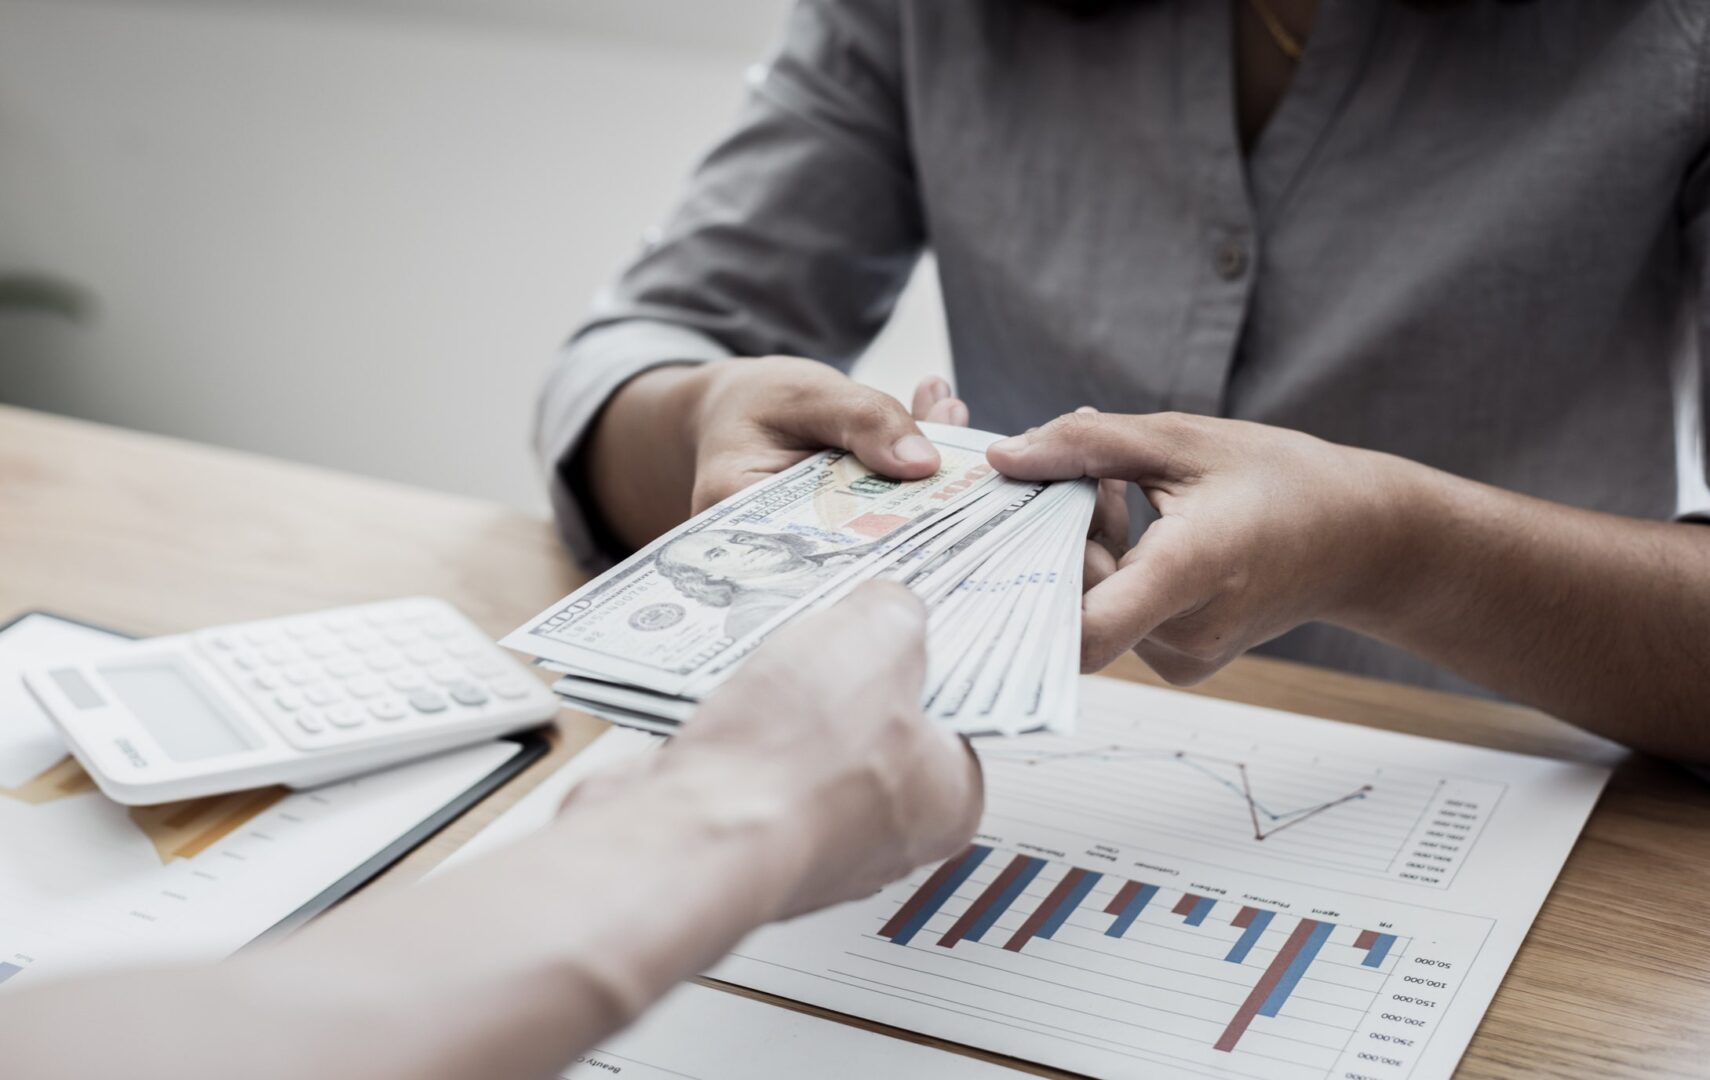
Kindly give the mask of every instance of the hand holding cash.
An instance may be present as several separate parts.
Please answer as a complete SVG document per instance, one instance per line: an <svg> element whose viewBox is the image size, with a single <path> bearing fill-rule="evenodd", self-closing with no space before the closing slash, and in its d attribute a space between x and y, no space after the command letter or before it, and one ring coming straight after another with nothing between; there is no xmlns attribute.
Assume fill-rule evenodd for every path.
<svg viewBox="0 0 1710 1080"><path fill-rule="evenodd" d="M985 449L1001 437L969 429L923 424L943 463L934 476L910 482L879 477L846 451L823 451L712 506L535 617L503 641L563 675L555 688L572 706L625 725L668 734L771 633L806 612L825 609L868 580L894 580L917 594L928 606L928 670L922 705L929 717L964 735L1073 729L1079 661L1082 552L1097 492L1093 481L1025 482L1003 478L985 460Z"/></svg>

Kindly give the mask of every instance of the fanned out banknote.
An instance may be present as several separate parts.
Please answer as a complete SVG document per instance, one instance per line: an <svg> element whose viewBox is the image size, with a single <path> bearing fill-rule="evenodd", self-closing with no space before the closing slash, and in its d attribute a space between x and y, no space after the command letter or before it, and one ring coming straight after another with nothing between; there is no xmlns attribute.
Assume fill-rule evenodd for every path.
<svg viewBox="0 0 1710 1080"><path fill-rule="evenodd" d="M1001 435L930 424L921 426L940 451L942 468L927 480L894 481L875 474L846 451L824 451L711 507L572 593L505 637L503 645L531 654L562 677L554 688L574 707L623 725L669 734L771 633L801 614L833 604L865 580L900 581L928 605L928 670L923 707L932 718L967 735L1073 730L1079 664L1082 551L1097 492L1092 480L1034 484L1004 478L985 462L985 449Z"/></svg>

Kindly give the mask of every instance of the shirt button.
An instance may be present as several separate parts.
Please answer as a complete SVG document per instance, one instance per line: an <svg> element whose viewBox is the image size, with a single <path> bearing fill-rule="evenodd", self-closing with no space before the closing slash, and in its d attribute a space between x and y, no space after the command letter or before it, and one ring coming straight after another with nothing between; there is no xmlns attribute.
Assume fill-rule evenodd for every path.
<svg viewBox="0 0 1710 1080"><path fill-rule="evenodd" d="M1239 240L1231 238L1223 241L1218 245L1214 255L1214 266L1218 275L1225 280L1234 280L1239 278L1246 272L1250 259L1246 245Z"/></svg>

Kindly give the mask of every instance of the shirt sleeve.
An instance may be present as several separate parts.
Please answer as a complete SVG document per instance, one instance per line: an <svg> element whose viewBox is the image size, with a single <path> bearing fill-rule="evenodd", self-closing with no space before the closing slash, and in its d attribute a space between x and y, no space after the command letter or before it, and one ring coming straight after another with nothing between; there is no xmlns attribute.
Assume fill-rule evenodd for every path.
<svg viewBox="0 0 1710 1080"><path fill-rule="evenodd" d="M611 395L632 377L657 366L781 354L810 357L847 369L884 325L922 250L924 237L905 120L899 0L797 0L778 56L750 74L750 94L735 126L699 165L680 204L611 288L599 297L590 318L556 357L539 403L535 448L549 473L555 514L572 555L593 570L621 555L596 518L575 466L584 436Z"/></svg>
<svg viewBox="0 0 1710 1080"><path fill-rule="evenodd" d="M1707 440L1707 427L1710 423L1710 268L1710 59L1700 56L1698 106L1705 130L1697 157L1683 185L1681 209L1687 278L1694 293L1691 321L1675 357L1672 374L1677 487L1676 520L1710 523L1710 444Z"/></svg>

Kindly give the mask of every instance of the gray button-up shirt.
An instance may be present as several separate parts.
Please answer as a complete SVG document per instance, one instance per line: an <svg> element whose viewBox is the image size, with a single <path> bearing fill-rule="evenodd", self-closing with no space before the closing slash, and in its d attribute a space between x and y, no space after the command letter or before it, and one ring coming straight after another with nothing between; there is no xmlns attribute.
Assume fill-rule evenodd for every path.
<svg viewBox="0 0 1710 1080"><path fill-rule="evenodd" d="M1107 411L1187 410L1283 425L1559 502L1652 519L1710 510L1704 487L1703 273L1710 216L1709 5L1682 0L1557 0L1516 6L1480 0L1437 13L1386 0L1325 0L1294 80L1250 155L1236 136L1231 4L1222 0L1149 0L1084 20L1027 0L802 0L736 126L699 169L685 199L560 357L543 398L538 435L567 542L584 561L601 560L564 468L602 402L625 380L658 363L789 353L848 367L880 328L922 251L936 253L960 392L979 427L1012 432L1088 403ZM1438 685L1461 685L1390 648L1316 625L1270 645L1280 655Z"/></svg>

